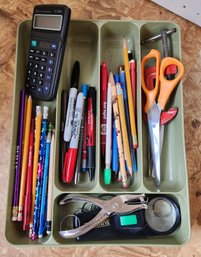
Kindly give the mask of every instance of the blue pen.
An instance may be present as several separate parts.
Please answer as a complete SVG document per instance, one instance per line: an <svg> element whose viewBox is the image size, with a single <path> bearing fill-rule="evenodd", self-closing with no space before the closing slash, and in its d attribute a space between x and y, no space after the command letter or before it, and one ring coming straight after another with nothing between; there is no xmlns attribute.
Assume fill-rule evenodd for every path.
<svg viewBox="0 0 201 257"><path fill-rule="evenodd" d="M136 160L135 151L133 148L132 143L131 129L130 125L129 112L128 101L127 94L126 83L125 72L124 70L120 70L119 77L119 81L121 85L123 91L123 95L125 111L126 119L126 123L128 131L129 144L131 152L132 168L133 172L136 172L137 170L137 164Z"/></svg>
<svg viewBox="0 0 201 257"><path fill-rule="evenodd" d="M113 116L112 135L112 171L116 173L116 175L119 170L119 161L118 154L117 139L115 124L114 118Z"/></svg>
<svg viewBox="0 0 201 257"><path fill-rule="evenodd" d="M52 126L51 122L48 126L48 131L49 131L47 136L46 143L45 155L44 170L43 174L42 193L41 204L40 213L40 217L38 234L38 238L42 238L45 232L46 228L45 221L46 223L45 216L47 205L47 188L49 169L49 161L50 155L51 137Z"/></svg>
<svg viewBox="0 0 201 257"><path fill-rule="evenodd" d="M32 240L35 240L37 238L38 232L39 222L41 203L42 186L43 176L43 170L45 153L46 141L47 122L48 114L48 107L46 106L44 106L43 111L43 117L41 134L40 147L39 156L38 171L37 178L36 191L34 207L33 226L32 233L32 237L31 235Z"/></svg>

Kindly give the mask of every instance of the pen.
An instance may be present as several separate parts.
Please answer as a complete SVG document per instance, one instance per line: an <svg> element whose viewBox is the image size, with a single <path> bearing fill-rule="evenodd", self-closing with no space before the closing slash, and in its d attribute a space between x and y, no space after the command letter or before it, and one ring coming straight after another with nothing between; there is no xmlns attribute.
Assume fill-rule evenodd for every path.
<svg viewBox="0 0 201 257"><path fill-rule="evenodd" d="M118 83L116 84L117 94L118 104L120 117L120 121L122 133L123 143L124 152L125 156L126 164L127 169L130 174L131 177L132 175L132 166L130 150L129 145L127 129L126 122L124 107L123 98L123 94L122 89L120 83Z"/></svg>
<svg viewBox="0 0 201 257"><path fill-rule="evenodd" d="M89 173L89 178L91 182L94 179L95 175L95 159L96 145L95 147L96 141L96 92L95 88L91 87L89 87L88 97L87 104L87 111L88 115L87 124L87 169Z"/></svg>
<svg viewBox="0 0 201 257"><path fill-rule="evenodd" d="M67 143L68 142L64 141L64 132L65 122L67 106L67 90L63 90L61 96L61 114L60 119L61 117L60 126L60 154L59 158L60 166L60 170L61 178L63 177L62 173L63 169L65 154L67 150Z"/></svg>
<svg viewBox="0 0 201 257"><path fill-rule="evenodd" d="M106 118L107 116L106 123L106 142L105 147L106 145L105 154L105 161L104 178L104 183L107 185L109 185L111 181L111 154L112 136L112 103L111 88L111 84L112 83L108 82L107 97L107 109Z"/></svg>
<svg viewBox="0 0 201 257"><path fill-rule="evenodd" d="M72 137L71 138L68 151L66 152L65 159L64 167L65 171L63 173L67 174L66 175L65 179L66 183L71 183L75 170L76 164L78 147L80 131L81 121L82 114L83 110L84 100L84 96L82 92L81 91L78 95L76 103L74 116L73 121Z"/></svg>
<svg viewBox="0 0 201 257"><path fill-rule="evenodd" d="M45 157L46 137L47 126L48 112L49 108L46 106L44 106L43 109L43 115L42 126L41 135L40 146L39 157L38 166L37 179L36 190L34 206L33 226L32 233L32 237L31 235L32 240L35 240L37 238L38 234L39 222L40 215L41 201L40 203L42 192L42 187L43 175L44 161Z"/></svg>
<svg viewBox="0 0 201 257"><path fill-rule="evenodd" d="M87 110L85 114L84 125L84 131L83 140L82 155L82 168L81 170L84 174L87 170L87 125L88 119ZM86 108L85 109L86 111Z"/></svg>
<svg viewBox="0 0 201 257"><path fill-rule="evenodd" d="M12 221L16 221L17 219L19 195L20 177L21 169L22 157L22 153L23 147L22 149L23 136L23 132L24 124L23 126L24 121L25 111L25 101L26 95L25 90L21 90L20 93L20 105L19 110L18 129L17 141L16 152L15 171L15 178L13 194L13 200L12 217Z"/></svg>
<svg viewBox="0 0 201 257"><path fill-rule="evenodd" d="M132 59L129 61L130 69L130 77L131 79L132 93L134 105L134 110L135 120L136 118L136 63L134 59Z"/></svg>
<svg viewBox="0 0 201 257"><path fill-rule="evenodd" d="M114 178L115 176L114 181L116 178L116 176L119 170L119 159L118 155L117 138L115 124L114 116L113 114L112 129L112 171L114 176L115 174Z"/></svg>
<svg viewBox="0 0 201 257"><path fill-rule="evenodd" d="M82 158L82 151L83 143L84 131L85 113L86 105L86 101L88 90L88 86L85 84L83 84L82 87L82 91L84 98L83 108L81 122L80 133L80 137L78 145L78 153L76 166L74 180L74 184L78 184L80 180L80 173Z"/></svg>
<svg viewBox="0 0 201 257"><path fill-rule="evenodd" d="M46 140L45 156L44 165L43 177L42 188L41 205L40 212L40 216L38 234L38 238L42 238L45 232L46 228L45 219L45 215L47 204L47 187L48 181L49 163L50 154L51 140L51 132L53 128L52 123L49 123L48 128L48 132Z"/></svg>
<svg viewBox="0 0 201 257"><path fill-rule="evenodd" d="M39 155L40 143L41 127L42 119L41 106L36 106L36 110L35 127L35 137L34 148L33 167L32 187L32 195L31 208L30 221L29 234L30 239L32 235L33 220L34 212L34 206L36 189L37 175L38 167Z"/></svg>
<svg viewBox="0 0 201 257"><path fill-rule="evenodd" d="M119 156L120 168L120 172L121 172L123 188L127 188L128 186L128 182L126 170L124 158L124 153L122 141L122 135L120 122L118 106L117 99L117 95L116 88L112 72L110 72L109 80L111 84L112 89L112 100L113 110L115 122L116 133L117 139L117 143Z"/></svg>
<svg viewBox="0 0 201 257"><path fill-rule="evenodd" d="M64 132L64 141L69 142L71 138L72 132L72 125L74 112L74 108L76 100L77 95L80 72L80 66L79 61L76 61L74 64L71 77L71 80L69 94L68 105L66 114L66 118Z"/></svg>
<svg viewBox="0 0 201 257"><path fill-rule="evenodd" d="M105 152L106 148L105 149L106 141L106 120L107 102L107 96L108 78L108 70L105 62L103 62L101 66L101 73L100 80L101 78L100 87L101 93L100 98L101 96L100 106L101 118L100 116L101 122L101 152L103 158L105 156Z"/></svg>
<svg viewBox="0 0 201 257"><path fill-rule="evenodd" d="M123 67L120 67L119 76L120 83L122 87L123 93L124 104L125 110L126 121L128 133L128 137L131 154L132 166L133 173L137 171L137 164L135 155L135 151L132 144L132 139L130 123L129 114L128 100L127 95L126 83L125 72L122 68Z"/></svg>
<svg viewBox="0 0 201 257"><path fill-rule="evenodd" d="M136 128L134 112L134 107L132 95L131 81L130 76L129 68L128 53L127 49L125 36L124 35L123 42L123 51L124 61L125 69L126 79L127 93L128 97L129 113L131 128L132 137L133 147L136 148L137 148L137 139Z"/></svg>
<svg viewBox="0 0 201 257"><path fill-rule="evenodd" d="M29 139L29 150L28 161L27 174L26 185L26 189L24 205L23 225L23 230L28 230L29 228L30 219L31 203L31 191L32 181L33 163L33 159L34 141L34 119L32 119L31 124L30 134Z"/></svg>
<svg viewBox="0 0 201 257"><path fill-rule="evenodd" d="M52 229L52 208L53 202L52 204L53 185L54 173L53 175L54 169L54 161L55 143L55 133L53 129L51 141L50 156L49 170L48 187L47 205L47 215L46 226L46 230L47 234L50 234Z"/></svg>
<svg viewBox="0 0 201 257"><path fill-rule="evenodd" d="M19 200L18 215L17 220L20 221L22 221L22 214L24 206L25 187L27 171L28 158L29 144L29 138L31 122L32 112L32 99L30 95L28 98L26 115L26 119L25 123L26 123L25 127L24 142L23 151L22 168L21 172L20 191Z"/></svg>

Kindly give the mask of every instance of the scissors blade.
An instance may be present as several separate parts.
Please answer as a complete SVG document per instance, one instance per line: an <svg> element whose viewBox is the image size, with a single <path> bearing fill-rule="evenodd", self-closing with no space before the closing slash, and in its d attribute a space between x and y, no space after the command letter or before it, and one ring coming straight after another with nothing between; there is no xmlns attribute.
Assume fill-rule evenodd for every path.
<svg viewBox="0 0 201 257"><path fill-rule="evenodd" d="M155 101L147 113L148 123L149 130L151 143L151 149L153 162L154 172L154 178L155 184L158 188L160 185L160 151L161 145L160 140L161 142L160 135L160 119L161 111Z"/></svg>

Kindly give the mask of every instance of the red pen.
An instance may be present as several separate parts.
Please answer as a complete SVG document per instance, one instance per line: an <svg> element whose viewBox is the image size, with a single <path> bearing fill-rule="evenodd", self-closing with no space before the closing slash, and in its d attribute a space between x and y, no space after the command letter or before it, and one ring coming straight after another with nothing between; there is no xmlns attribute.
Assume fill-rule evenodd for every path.
<svg viewBox="0 0 201 257"><path fill-rule="evenodd" d="M31 207L31 198L32 180L33 164L33 160L34 142L34 124L35 120L33 119L32 118L31 124L29 140L29 146L28 165L27 172L26 189L24 207L24 211L23 226L23 230L28 230L29 228L30 221Z"/></svg>
<svg viewBox="0 0 201 257"><path fill-rule="evenodd" d="M70 144L65 156L64 168L63 175L64 173L66 177L64 178L66 182L67 183L71 183L72 180L75 172L76 163L77 159L77 155L79 139L81 122L82 118L83 107L84 103L84 96L82 92L81 91L78 95L76 103L74 116L73 121L72 135L71 137Z"/></svg>
<svg viewBox="0 0 201 257"><path fill-rule="evenodd" d="M91 87L90 87L88 92L87 111L87 118L88 116L87 123L87 169L89 173L89 178L91 182L94 178L95 174L95 164L96 140L96 92L95 88Z"/></svg>
<svg viewBox="0 0 201 257"><path fill-rule="evenodd" d="M107 108L107 96L108 78L108 70L105 62L104 61L101 67L101 77L100 75L101 83L101 93L100 98L101 96L100 102L101 118L100 116L101 122L101 133L100 137L101 141L101 154L103 158L105 155L106 136L106 122L107 112L106 114Z"/></svg>
<svg viewBox="0 0 201 257"><path fill-rule="evenodd" d="M83 173L87 171L87 123L88 119L87 114L87 108L86 111L84 123L84 131L83 140L82 155L82 171Z"/></svg>

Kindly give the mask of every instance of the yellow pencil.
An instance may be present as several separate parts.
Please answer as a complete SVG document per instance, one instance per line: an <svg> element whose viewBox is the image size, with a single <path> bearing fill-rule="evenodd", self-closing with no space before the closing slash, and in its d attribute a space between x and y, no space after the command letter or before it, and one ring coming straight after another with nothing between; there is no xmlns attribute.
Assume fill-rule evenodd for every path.
<svg viewBox="0 0 201 257"><path fill-rule="evenodd" d="M117 138L117 143L119 156L120 170L122 177L123 188L127 188L128 186L128 182L126 170L124 158L124 152L122 140L122 135L120 122L118 106L117 99L117 93L115 84L112 72L110 72L109 81L111 83L112 99L113 110L115 123Z"/></svg>
<svg viewBox="0 0 201 257"><path fill-rule="evenodd" d="M34 206L36 190L37 175L38 167L39 153L40 145L41 127L42 121L42 117L41 106L36 106L36 110L35 129L35 139L34 150L33 169L32 188L32 201L31 206L30 223L30 227L29 236L31 237L32 232L33 220L34 210Z"/></svg>
<svg viewBox="0 0 201 257"><path fill-rule="evenodd" d="M123 143L125 158L127 165L128 170L131 176L132 176L132 164L130 151L128 138L128 134L126 125L126 121L124 107L123 98L123 94L122 89L120 83L116 83L117 94L118 102L119 111L120 117L121 127L122 131Z"/></svg>
<svg viewBox="0 0 201 257"><path fill-rule="evenodd" d="M17 219L18 221L22 221L22 215L24 204L25 189L27 170L28 161L29 143L30 128L32 115L32 99L30 95L28 98L27 104L26 117L25 124L26 122L25 128L24 141L23 152L22 167L21 172L20 189L19 200L18 215Z"/></svg>
<svg viewBox="0 0 201 257"><path fill-rule="evenodd" d="M134 148L137 148L137 143L138 145L137 139L136 126L135 122L134 107L133 99L132 94L131 82L129 68L128 51L126 43L125 35L124 37L123 40L123 48L124 64L125 68L126 82L128 98L129 112L131 128L132 137L133 145Z"/></svg>

